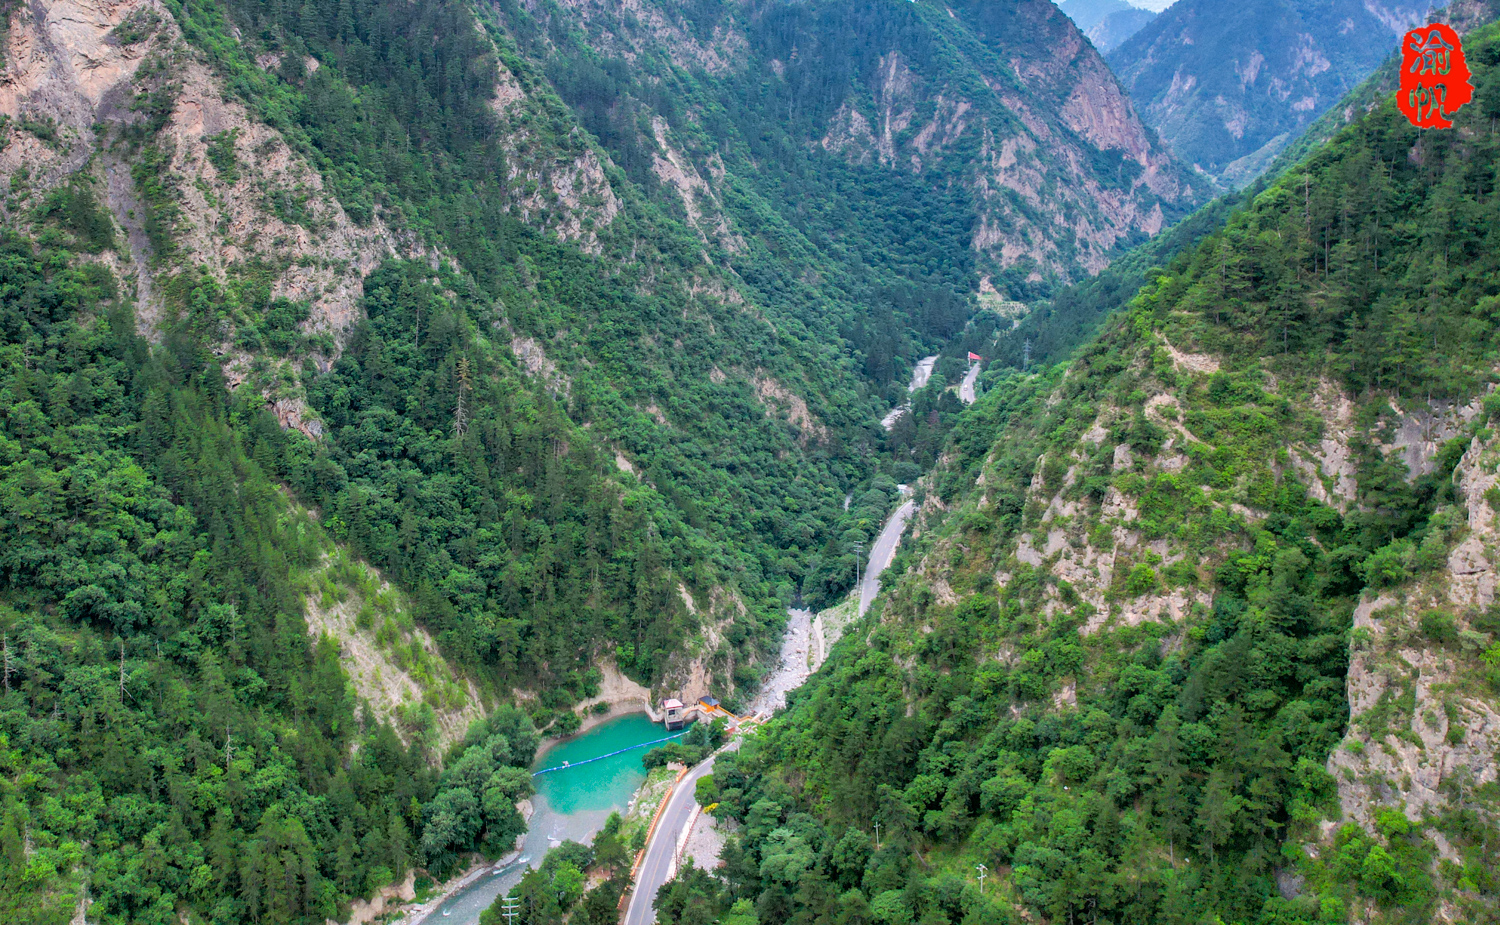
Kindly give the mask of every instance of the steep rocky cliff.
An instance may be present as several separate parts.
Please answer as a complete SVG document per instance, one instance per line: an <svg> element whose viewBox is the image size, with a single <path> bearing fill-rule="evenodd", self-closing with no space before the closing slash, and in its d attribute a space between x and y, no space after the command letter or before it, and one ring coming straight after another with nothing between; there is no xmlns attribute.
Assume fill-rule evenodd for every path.
<svg viewBox="0 0 1500 925"><path fill-rule="evenodd" d="M1178 155L1230 186L1241 187L1260 174L1283 147L1373 71L1394 48L1401 35L1428 14L1430 4L1411 0L1384 3L1347 1L1303 5L1279 0L1226 3L1210 0L1182 0L1107 55L1111 65L1148 122Z"/></svg>
<svg viewBox="0 0 1500 925"><path fill-rule="evenodd" d="M1077 28L1048 1L1030 0L1012 5L881 5L856 10L833 4L740 3L695 7L644 2L627 9L579 0L550 11L495 7L525 54L544 62L558 89L622 165L676 194L691 225L723 248L722 260L738 268L755 257L738 236L763 224L767 207L815 248L854 251L871 264L869 238L885 242L878 226L926 195L942 210L926 234L972 248L980 271L1018 294L1096 271L1123 247L1147 237L1201 201L1203 188L1149 137L1105 65ZM927 265L955 260L951 251L921 257ZM854 209L853 222L838 222L841 207ZM912 248L901 234L893 234L892 248Z"/></svg>
<svg viewBox="0 0 1500 925"><path fill-rule="evenodd" d="M233 382L251 375L252 355L263 357L254 377L284 423L318 433L286 362L265 357L253 334L234 340L233 331L262 324L268 306L299 302L303 331L314 338L313 352L327 364L357 318L363 278L384 258L418 251L411 239L404 246L380 218L356 225L325 186L320 172L277 131L250 115L243 104L224 95L210 69L189 47L170 12L158 2L62 2L12 12L0 86L0 111L11 120L0 166L13 191L2 207L10 224L27 218L52 191L71 185L102 208L122 233L118 247L101 250L102 258L131 287L139 328L159 340L167 290L205 273L230 294L220 312L223 329L217 349Z"/></svg>
<svg viewBox="0 0 1500 925"><path fill-rule="evenodd" d="M1500 610L1496 604L1500 399L1495 245L1484 230L1496 208L1488 102L1500 92L1500 32L1493 25L1469 34L1477 95L1455 132L1420 134L1385 100L1229 216L1226 227L1153 274L1132 305L1071 363L1030 375L995 374L925 483L913 538L883 612L849 629L825 668L762 747L717 769L718 797L747 828L731 879L764 906L799 914L870 907L874 915L1014 920L1315 922L1490 921L1500 900L1491 857L1500 832L1500 785L1495 766L1500 695ZM833 898L787 888L781 864L802 863L839 887ZM988 900L971 884L983 864Z"/></svg>

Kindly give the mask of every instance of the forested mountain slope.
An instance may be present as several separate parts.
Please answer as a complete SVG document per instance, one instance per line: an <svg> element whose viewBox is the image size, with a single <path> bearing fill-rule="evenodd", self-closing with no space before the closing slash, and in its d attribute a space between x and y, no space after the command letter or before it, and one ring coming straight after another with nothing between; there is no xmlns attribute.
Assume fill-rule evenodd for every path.
<svg viewBox="0 0 1500 925"><path fill-rule="evenodd" d="M1452 132L1418 132L1386 100L1233 214L1224 229L1171 263L1076 361L996 387L967 414L927 488L914 546L884 610L850 629L828 664L763 740L720 762L703 798L743 824L742 842L728 850L728 892L698 880L698 897L723 909L742 897L762 921L1487 922L1500 917L1493 853L1500 831L1495 755L1500 716L1500 523L1499 313L1495 112L1500 112L1500 30L1489 25L1466 40L1476 93Z"/></svg>
<svg viewBox="0 0 1500 925"><path fill-rule="evenodd" d="M1196 203L1201 189L1144 131L1095 52L1044 0L1007 6L699 4L688 7L420 3L380 0L48 0L5 5L0 103L0 748L0 920L321 922L420 867L445 875L472 850L500 851L515 837L536 730L577 728L573 706L615 668L655 690L733 697L756 681L764 653L799 590L840 594L924 438L886 442L876 424L916 358L959 331L981 286L1043 290L1096 267Z"/></svg>
<svg viewBox="0 0 1500 925"><path fill-rule="evenodd" d="M1382 63L1404 32L1426 16L1431 5L1424 0L1294 2L1290 0L1251 0L1238 4L1213 0L1182 0L1107 55L1109 62L1145 118L1178 155L1230 186L1242 186L1264 171L1279 150Z"/></svg>
<svg viewBox="0 0 1500 925"><path fill-rule="evenodd" d="M899 254L911 272L945 284L967 270L993 276L995 286L1014 295L1098 270L1120 248L1141 240L1203 200L1202 187L1149 137L1102 60L1068 19L1046 0L993 4L788 4L774 0L686 5L646 3L626 11L615 4L573 0L551 8L496 4L497 15L523 55L543 62L558 90L637 183L675 186L692 221L709 237L758 234L780 224L796 235L771 251L777 260L799 262L806 246L868 273ZM755 284L756 243L741 255L732 245L722 259Z"/></svg>
<svg viewBox="0 0 1500 925"><path fill-rule="evenodd" d="M1362 83L1312 123L1291 143L1278 154L1268 171L1272 176L1300 161L1310 152L1320 146L1359 115L1371 111L1397 90L1402 50L1398 47L1393 49L1384 62ZM1447 23L1461 36L1500 17L1500 3L1495 0L1456 0L1443 8L1431 11L1425 21Z"/></svg>
<svg viewBox="0 0 1500 925"><path fill-rule="evenodd" d="M1045 364L1063 360L1093 336L1101 322L1110 314L1125 307L1153 269L1165 266L1174 256L1221 228L1229 212L1243 205L1356 118L1379 106L1394 92L1400 53L1393 49L1392 56L1362 84L1324 114L1278 154L1266 172L1243 188L1223 193L1211 203L1114 262L1094 277L1058 289L1045 298L1032 303L1020 319L1001 318L981 312L945 351L961 357L969 349L987 357L988 376L1000 375L1005 367L1020 368L1028 355L1033 363ZM1450 23L1461 35L1495 20L1500 8L1493 0L1461 0L1430 14L1432 20Z"/></svg>

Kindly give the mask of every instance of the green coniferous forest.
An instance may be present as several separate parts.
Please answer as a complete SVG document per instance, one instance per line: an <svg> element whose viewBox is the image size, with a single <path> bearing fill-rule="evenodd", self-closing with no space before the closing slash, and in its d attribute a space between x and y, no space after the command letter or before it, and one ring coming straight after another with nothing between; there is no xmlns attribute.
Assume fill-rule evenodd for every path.
<svg viewBox="0 0 1500 925"><path fill-rule="evenodd" d="M725 755L695 794L730 835L717 870L683 867L655 903L662 925L931 925L1500 921L1495 873L1500 615L1494 601L1500 291L1496 246L1500 31L1488 26L1465 39L1476 93L1452 132L1417 132L1387 103L1321 126L1277 176L1189 215L1209 186L1158 145L1087 41L1049 3L496 2L131 0L108 7L43 0L0 8L0 841L0 923L303 925L348 920L360 902L408 884L418 892L515 846L544 738L576 732L607 679L666 696L698 684L742 710L775 660L788 606L837 607L906 483L919 508L872 613L854 622L781 716ZM522 925L613 922L640 833L613 818L590 846L564 844L521 881ZM705 727L645 763L708 755L723 729ZM956 395L968 350L989 363L973 406ZM914 362L939 355L930 385L906 395ZM877 422L909 399L889 433Z"/></svg>
<svg viewBox="0 0 1500 925"><path fill-rule="evenodd" d="M121 922L316 922L347 915L351 903L418 870L439 878L514 841L540 725L564 733L580 722L568 706L597 689L601 658L642 683L665 682L681 642L715 632L706 667L725 694L753 689L790 602L836 600L854 581L856 543L867 543L906 482L935 458L940 429L888 447L875 424L918 358L963 326L978 269L969 242L975 210L963 185L807 152L794 138L828 116L830 89L873 68L840 34L909 44L920 66L952 71L908 9L800 22L752 15L755 42L780 55L798 29L824 29L845 60L828 71L796 64L789 82L761 93L743 76L703 84L661 60L628 74L550 11L497 4L170 2L111 11L96 54L135 68L87 120L39 89L1 127L6 174L0 436L0 756L0 920ZM236 230L231 206L249 183L262 222L320 238L385 227L396 244L362 277L356 319L343 330L324 324L312 294L279 288L290 268L337 270L351 259L332 252L299 253ZM735 234L709 241L662 189L648 145L657 111L676 131L737 136L739 179L721 195ZM390 662L423 685L422 701L383 715L353 686L342 639L308 634L312 602L374 597L385 580L407 609L373 617ZM609 186L572 202L530 179L537 164L591 162ZM51 27L50 9L9 6L7 37ZM183 115L221 91L220 122L185 136ZM264 165L288 157L308 166L293 185L271 184ZM490 715L456 737L437 721L462 707ZM23 48L6 46L8 80L37 80ZM458 677L441 678L414 631L427 632ZM497 74L519 87L521 106L496 111ZM546 348L542 375L517 353L523 340ZM726 12L707 5L689 18L709 33ZM532 696L523 712L505 705L517 688ZM712 109L690 125L673 106ZM651 91L668 74L683 94ZM571 209L581 228L559 237Z"/></svg>
<svg viewBox="0 0 1500 925"><path fill-rule="evenodd" d="M1192 922L1496 921L1494 781L1454 768L1441 803L1416 812L1374 804L1367 829L1349 820L1320 837L1319 823L1340 818L1341 759L1380 748L1387 729L1415 738L1400 689L1352 718L1345 683L1352 666L1381 652L1379 623L1355 615L1357 603L1451 583L1449 552L1470 529L1456 468L1493 441L1500 405L1490 396L1500 346L1494 221L1496 140L1489 127L1500 105L1500 33L1490 26L1466 42L1476 93L1454 132L1418 132L1386 101L1229 215L1226 226L1171 261L1071 364L1008 379L962 420L931 488L951 509L942 531L904 554L904 576L880 619L861 624L768 735L721 761L703 797L742 825L723 880L696 875L678 880L669 909L709 907L717 917L752 911L759 921L980 922L1035 921ZM1500 610L1425 609L1401 644L1444 652L1450 747L1463 743L1465 696L1494 703ZM1349 505L1313 497L1286 448L1321 432L1330 413L1313 402L1321 383L1352 395L1358 494ZM1438 444L1429 469L1415 472L1380 448L1404 406L1474 401L1475 414ZM1031 553L1071 521L1084 529L1074 546L1115 547L1114 579L1101 589ZM1176 590L1192 605L1180 621L1098 624L1107 611ZM1102 440L1080 442L1097 420L1109 430ZM976 864L988 866L989 890L979 897Z"/></svg>

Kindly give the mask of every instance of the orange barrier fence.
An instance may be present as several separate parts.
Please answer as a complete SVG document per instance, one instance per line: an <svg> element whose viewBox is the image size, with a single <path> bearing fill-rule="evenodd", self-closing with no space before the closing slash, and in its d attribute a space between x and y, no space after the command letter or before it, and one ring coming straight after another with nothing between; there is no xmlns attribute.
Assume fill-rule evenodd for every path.
<svg viewBox="0 0 1500 925"><path fill-rule="evenodd" d="M679 772L676 778L668 789L657 807L647 831L645 841L646 847L638 853L631 870L629 886L622 893L619 906L620 911L624 909L628 898L633 890L636 878L660 819L675 792L677 786L689 770L685 766Z"/></svg>

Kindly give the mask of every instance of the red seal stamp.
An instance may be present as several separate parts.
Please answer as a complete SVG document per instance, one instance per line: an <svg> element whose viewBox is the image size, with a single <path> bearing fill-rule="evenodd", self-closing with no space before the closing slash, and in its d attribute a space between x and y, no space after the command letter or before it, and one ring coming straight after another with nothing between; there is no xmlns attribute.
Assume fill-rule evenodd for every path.
<svg viewBox="0 0 1500 925"><path fill-rule="evenodd" d="M1460 39L1456 32L1446 24L1434 23L1409 31L1402 40L1402 61L1399 89L1396 95L1398 109L1418 128L1452 128L1452 122L1447 118L1471 101L1473 91Z"/></svg>

